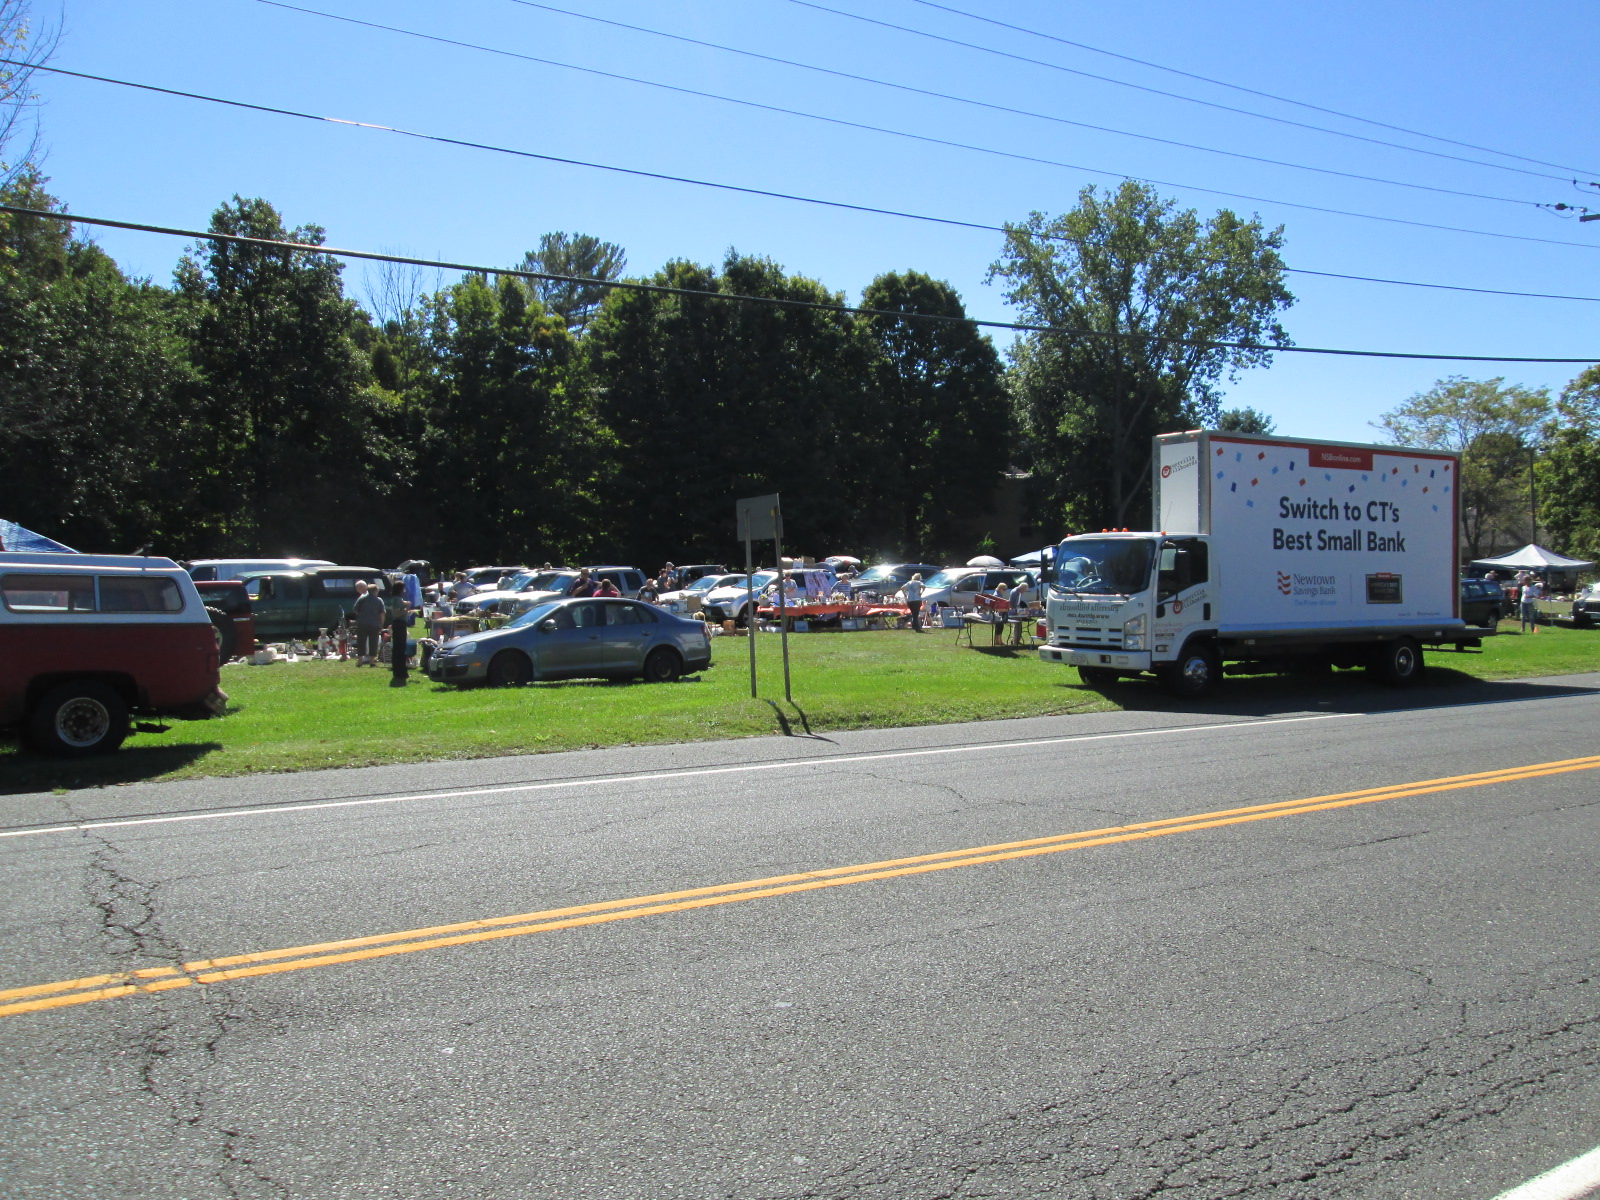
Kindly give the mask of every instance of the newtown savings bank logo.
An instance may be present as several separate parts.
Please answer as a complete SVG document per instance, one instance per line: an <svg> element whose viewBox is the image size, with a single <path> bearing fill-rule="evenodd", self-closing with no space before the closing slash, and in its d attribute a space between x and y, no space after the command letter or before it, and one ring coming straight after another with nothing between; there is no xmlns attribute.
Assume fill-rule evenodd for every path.
<svg viewBox="0 0 1600 1200"><path fill-rule="evenodd" d="M1325 605L1337 603L1338 580L1334 575L1311 574L1276 570L1277 591L1282 595L1294 598L1295 604L1312 604Z"/></svg>
<svg viewBox="0 0 1600 1200"><path fill-rule="evenodd" d="M1293 587L1293 574L1279 571L1277 573L1277 586L1280 593L1284 595L1291 595Z"/></svg>

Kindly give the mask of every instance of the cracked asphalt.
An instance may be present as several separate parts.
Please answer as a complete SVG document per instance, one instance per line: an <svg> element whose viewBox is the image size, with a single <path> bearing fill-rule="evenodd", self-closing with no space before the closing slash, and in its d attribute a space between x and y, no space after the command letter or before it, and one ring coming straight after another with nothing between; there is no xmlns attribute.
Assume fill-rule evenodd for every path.
<svg viewBox="0 0 1600 1200"><path fill-rule="evenodd" d="M1579 770L995 862L0 1016L4 1095L0 1195L22 1197L309 1197L747 1198L1222 1197L1485 1199L1600 1143L1599 770ZM1 797L0 988L14 988L373 935L1564 760L1600 753L1600 674L1394 695L1342 677L1308 684L1290 712L1257 704L1247 684L1211 705L945 727L585 753Z"/></svg>

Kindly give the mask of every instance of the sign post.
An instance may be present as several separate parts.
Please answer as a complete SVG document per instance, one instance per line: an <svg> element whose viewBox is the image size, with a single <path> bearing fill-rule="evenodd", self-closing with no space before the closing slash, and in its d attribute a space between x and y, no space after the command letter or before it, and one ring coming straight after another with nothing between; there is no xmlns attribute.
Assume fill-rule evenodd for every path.
<svg viewBox="0 0 1600 1200"><path fill-rule="evenodd" d="M745 542L747 583L747 636L749 644L749 667L752 698L757 698L755 645L757 629L756 607L753 586L754 572L752 542L758 539L772 538L778 547L780 605L783 579L781 553L782 520L778 494L740 499L735 502L738 537ZM789 687L787 646L784 642L785 691L788 699Z"/></svg>

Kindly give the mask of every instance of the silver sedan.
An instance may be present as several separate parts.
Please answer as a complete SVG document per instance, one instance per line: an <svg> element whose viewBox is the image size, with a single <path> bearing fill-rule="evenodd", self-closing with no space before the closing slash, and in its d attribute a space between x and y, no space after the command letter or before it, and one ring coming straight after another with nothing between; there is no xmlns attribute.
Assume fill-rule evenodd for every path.
<svg viewBox="0 0 1600 1200"><path fill-rule="evenodd" d="M527 611L500 629L448 640L429 660L428 675L436 681L457 684L486 682L496 687L579 677L626 678L640 676L651 682L670 682L685 673L708 669L711 661L709 639L703 622L682 618L648 604L621 599L584 598L554 600Z"/></svg>

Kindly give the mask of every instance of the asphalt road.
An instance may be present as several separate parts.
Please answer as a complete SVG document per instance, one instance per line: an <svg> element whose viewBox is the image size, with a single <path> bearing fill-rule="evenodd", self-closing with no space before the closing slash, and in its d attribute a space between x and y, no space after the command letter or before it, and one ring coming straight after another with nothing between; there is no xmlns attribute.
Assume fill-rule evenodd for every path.
<svg viewBox="0 0 1600 1200"><path fill-rule="evenodd" d="M735 1197L1489 1197L1600 1143L1600 941L1595 922L1600 829L1600 675L1393 695L1339 677L1264 703L1246 687L1206 708L1137 711L803 739L763 740L0 797L0 1037L5 1059L0 1195L31 1197Z"/></svg>

